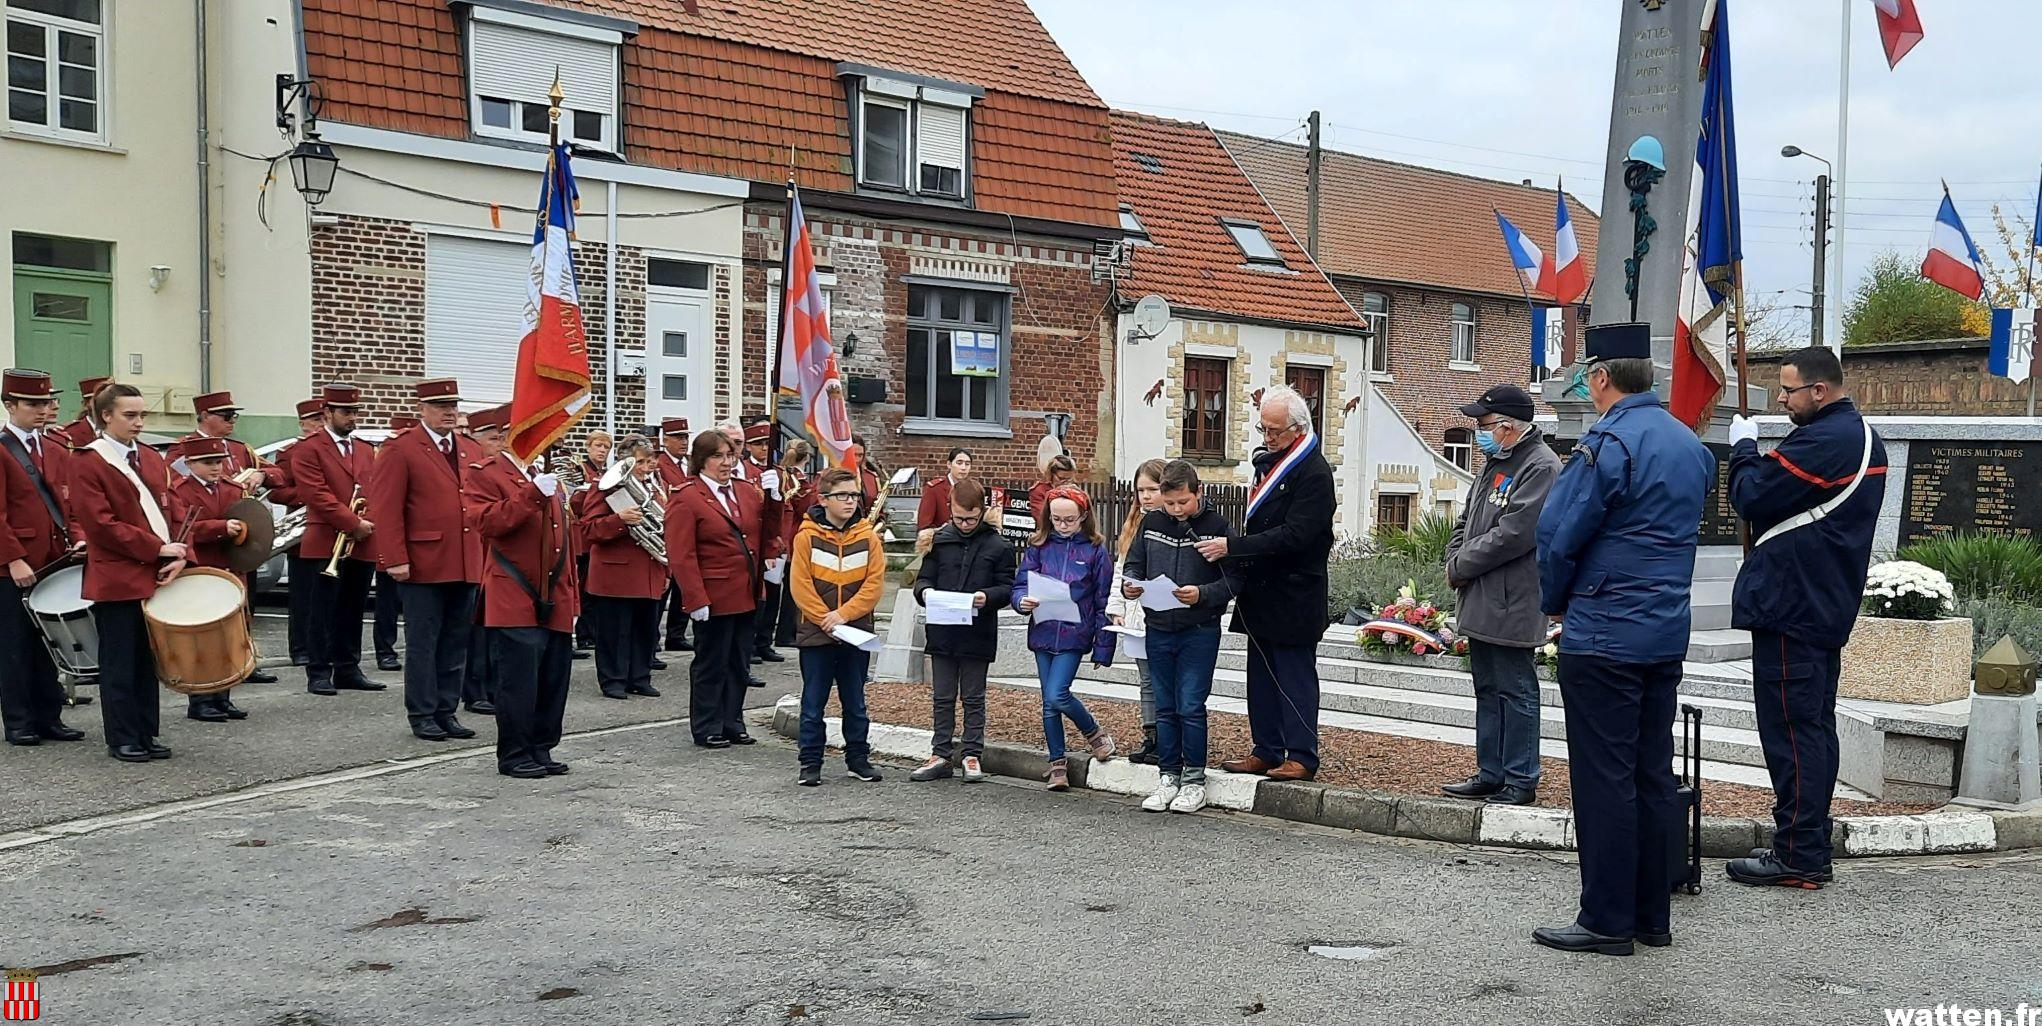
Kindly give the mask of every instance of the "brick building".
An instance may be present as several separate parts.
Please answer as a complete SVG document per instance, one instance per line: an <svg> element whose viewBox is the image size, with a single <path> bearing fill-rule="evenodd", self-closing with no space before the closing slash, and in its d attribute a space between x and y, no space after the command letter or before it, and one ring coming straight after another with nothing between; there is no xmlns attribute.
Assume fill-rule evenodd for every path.
<svg viewBox="0 0 2042 1026"><path fill-rule="evenodd" d="M1845 348L1842 359L1846 383L1855 401L1869 413L1929 415L2026 415L2031 383L2015 383L1988 371L1989 340L1980 338L1873 344ZM1771 391L1777 388L1781 353L1754 353L1748 357L1751 381Z"/></svg>
<svg viewBox="0 0 2042 1026"><path fill-rule="evenodd" d="M1554 191L1329 150L1323 152L1318 265L1375 331L1370 359L1374 381L1428 442L1465 469L1472 465L1472 435L1457 407L1497 382L1532 383L1530 307L1497 229L1498 210L1550 251L1556 205ZM1302 240L1307 222L1307 149L1299 145L1220 131L1219 136L1292 232ZM1593 268L1600 219L1570 195L1566 199L1585 266Z"/></svg>

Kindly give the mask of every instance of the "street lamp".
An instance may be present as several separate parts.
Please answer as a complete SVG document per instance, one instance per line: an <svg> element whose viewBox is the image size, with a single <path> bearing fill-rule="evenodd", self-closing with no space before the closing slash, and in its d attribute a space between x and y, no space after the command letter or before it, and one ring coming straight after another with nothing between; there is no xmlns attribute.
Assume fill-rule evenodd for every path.
<svg viewBox="0 0 2042 1026"><path fill-rule="evenodd" d="M1065 437L1073 417L1067 413L1045 413L1043 416L1048 433L1060 441Z"/></svg>
<svg viewBox="0 0 2042 1026"><path fill-rule="evenodd" d="M1814 258L1811 311L1811 345L1823 347L1826 311L1827 252L1830 224L1830 190L1833 165L1826 159L1790 144L1780 150L1784 158L1805 157L1824 163L1826 171L1815 179L1815 213ZM1841 339L1840 334L1832 346L1840 353Z"/></svg>
<svg viewBox="0 0 2042 1026"><path fill-rule="evenodd" d="M319 206L332 190L337 173L339 162L334 150L313 132L308 132L288 156L294 186L309 206Z"/></svg>

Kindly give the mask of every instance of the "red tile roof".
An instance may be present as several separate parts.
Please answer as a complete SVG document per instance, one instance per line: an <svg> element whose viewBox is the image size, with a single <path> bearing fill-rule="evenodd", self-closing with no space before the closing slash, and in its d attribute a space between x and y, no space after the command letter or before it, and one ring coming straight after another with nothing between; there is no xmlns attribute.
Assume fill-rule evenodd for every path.
<svg viewBox="0 0 2042 1026"><path fill-rule="evenodd" d="M983 87L971 125L974 206L1023 217L1100 225L1114 223L1108 111L1021 0L701 0L692 16L678 0L553 0L554 6L629 18L642 26L624 45L624 155L635 163L763 181L783 181L792 153L803 187L841 192L854 189L848 103L835 69L839 61L874 65ZM453 138L470 136L459 21L445 0L303 0L309 68L324 93L323 117L352 124Z"/></svg>
<svg viewBox="0 0 2042 1026"><path fill-rule="evenodd" d="M1154 244L1133 246L1126 292L1159 294L1178 307L1284 322L1360 329L1359 318L1312 262L1209 128L1203 125L1117 110L1111 116L1120 202L1129 206ZM1251 265L1224 226L1223 219L1258 223L1285 266Z"/></svg>
<svg viewBox="0 0 2042 1026"><path fill-rule="evenodd" d="M1330 150L1323 153L1320 264L1329 274L1511 296L1520 295L1519 284L1491 209L1499 210L1549 254L1553 252L1555 191ZM1306 220L1306 150L1304 146L1220 131L1219 136L1278 212L1302 236ZM1583 260L1594 274L1599 217L1570 196L1569 208Z"/></svg>

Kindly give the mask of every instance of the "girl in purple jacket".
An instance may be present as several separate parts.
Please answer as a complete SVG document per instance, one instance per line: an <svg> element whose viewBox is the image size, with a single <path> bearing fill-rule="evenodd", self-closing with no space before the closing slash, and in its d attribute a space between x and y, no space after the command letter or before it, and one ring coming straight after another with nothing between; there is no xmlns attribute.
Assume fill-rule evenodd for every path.
<svg viewBox="0 0 2042 1026"><path fill-rule="evenodd" d="M1048 494L1044 516L1023 557L1012 595L1013 608L1031 615L1040 603L1028 593L1029 574L1035 573L1067 583L1079 613L1079 622L1051 621L1032 622L1028 634L1029 648L1035 653L1042 694L1044 728L1050 762L1047 778L1050 791L1068 790L1063 717L1067 717L1080 729L1095 760L1109 760L1116 750L1113 738L1101 728L1070 687L1088 650L1098 665L1110 665L1115 644L1111 634L1102 630L1114 569L1113 558L1097 528L1088 496L1075 488L1058 488Z"/></svg>

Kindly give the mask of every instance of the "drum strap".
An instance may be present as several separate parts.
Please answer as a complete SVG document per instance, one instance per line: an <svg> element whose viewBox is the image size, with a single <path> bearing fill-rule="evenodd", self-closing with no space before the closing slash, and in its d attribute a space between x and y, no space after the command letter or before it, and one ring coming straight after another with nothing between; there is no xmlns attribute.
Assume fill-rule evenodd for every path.
<svg viewBox="0 0 2042 1026"><path fill-rule="evenodd" d="M0 429L0 445L4 445L16 461L20 463L27 475L36 487L38 493L60 534L68 538L68 525L48 483L36 466L34 461L13 431Z"/></svg>

